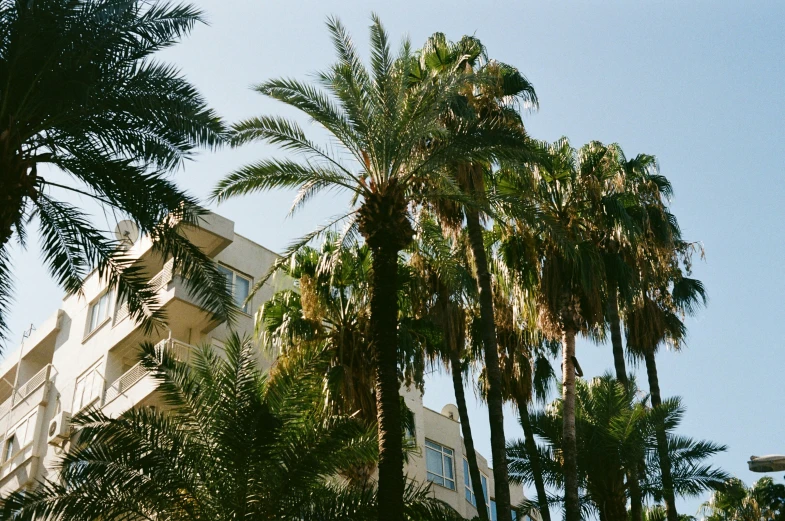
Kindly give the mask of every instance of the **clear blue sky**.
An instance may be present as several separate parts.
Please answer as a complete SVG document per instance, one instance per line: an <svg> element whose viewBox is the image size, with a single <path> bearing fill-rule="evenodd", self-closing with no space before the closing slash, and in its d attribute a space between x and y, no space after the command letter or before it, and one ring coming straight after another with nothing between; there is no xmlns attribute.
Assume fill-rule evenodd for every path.
<svg viewBox="0 0 785 521"><path fill-rule="evenodd" d="M710 306L689 322L688 349L680 354L665 352L659 358L662 393L682 396L689 409L681 432L727 444L730 449L714 462L749 483L761 476L748 472L745 462L751 454L785 453L785 394L783 390L785 359L781 330L784 320L785 279L782 275L783 243L783 158L785 154L785 1L547 1L442 2L401 0L397 2L201 0L211 26L201 26L182 44L165 52L164 58L177 64L227 120L284 110L249 90L250 84L282 75L306 79L308 74L329 64L333 57L324 21L328 15L337 14L351 30L358 45L365 50L370 12L377 11L395 40L408 33L417 46L431 33L442 30L453 40L472 33L487 45L491 57L517 66L534 83L542 104L539 112L526 117L530 134L549 141L566 134L576 146L593 139L620 143L629 156L642 152L655 154L675 188L674 209L688 238L702 241L708 256L695 270L710 291ZM287 221L289 195L278 193L251 197L220 206L219 211L237 222L236 231L277 251L293 240L337 212L342 200L325 198ZM59 304L61 294L41 267L33 236L28 253L15 253L16 301L11 315L12 349L29 323L41 323ZM202 155L176 175L179 182L198 196L206 196L219 177L238 165L276 152L259 145ZM599 375L613 366L609 347L579 343L578 357L587 375ZM453 399L449 378L436 375L428 381L425 403L436 410ZM471 413L480 451L490 455L486 411L477 405ZM521 435L514 418L507 413L508 437ZM693 514L702 499L681 502L685 513Z"/></svg>

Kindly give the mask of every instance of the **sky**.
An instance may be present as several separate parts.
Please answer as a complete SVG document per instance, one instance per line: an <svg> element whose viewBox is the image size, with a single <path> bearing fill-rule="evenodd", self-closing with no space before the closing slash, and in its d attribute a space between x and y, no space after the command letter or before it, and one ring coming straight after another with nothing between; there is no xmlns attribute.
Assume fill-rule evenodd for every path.
<svg viewBox="0 0 785 521"><path fill-rule="evenodd" d="M687 238L702 243L707 257L695 265L695 275L706 283L710 298L708 307L689 321L688 347L680 353L663 352L658 359L663 396L681 396L688 409L680 433L728 445L728 450L712 462L749 484L763 475L747 471L748 456L785 452L785 394L783 390L785 359L781 329L785 321L785 279L782 275L783 242L783 158L785 154L785 1L568 0L550 1L322 1L196 0L210 24L200 26L181 44L163 52L159 58L177 65L228 122L263 114L295 115L251 90L253 84L282 75L302 79L332 63L334 55L324 21L334 14L348 27L361 51L367 51L369 16L376 11L395 41L407 34L417 47L436 30L455 40L466 34L476 35L487 47L490 57L518 67L536 87L541 108L524 119L530 135L550 141L566 135L576 147L591 140L620 143L628 157L641 153L654 154L676 190L672 206ZM287 219L291 194L278 192L251 196L210 207L236 222L235 231L277 252L339 211L346 201L340 197L323 197L295 216ZM41 264L34 233L27 251L13 250L17 289L10 318L12 350L30 324L41 324L59 305L62 294ZM263 144L202 153L174 176L190 192L205 199L219 178L247 162L285 154ZM610 347L582 341L577 355L587 377L600 375L613 367ZM436 410L454 399L449 376L434 374L427 381L425 404ZM478 451L490 457L487 409L473 402L470 413ZM511 410L504 415L508 439L523 436ZM704 497L679 501L684 513L695 514ZM645 367L636 368L641 385L645 385ZM95 221L113 227L102 213Z"/></svg>

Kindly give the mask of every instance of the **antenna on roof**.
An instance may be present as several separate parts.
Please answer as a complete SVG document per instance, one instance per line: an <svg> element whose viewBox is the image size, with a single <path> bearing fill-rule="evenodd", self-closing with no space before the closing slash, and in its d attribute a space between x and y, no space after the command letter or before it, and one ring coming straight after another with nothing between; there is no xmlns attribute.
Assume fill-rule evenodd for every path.
<svg viewBox="0 0 785 521"><path fill-rule="evenodd" d="M128 248L134 245L139 237L139 230L135 223L130 220L122 220L116 225L114 233L116 238L119 242L122 248Z"/></svg>
<svg viewBox="0 0 785 521"><path fill-rule="evenodd" d="M22 341L23 341L28 338L32 335L32 332L36 330L35 326L31 323L29 327L22 335Z"/></svg>

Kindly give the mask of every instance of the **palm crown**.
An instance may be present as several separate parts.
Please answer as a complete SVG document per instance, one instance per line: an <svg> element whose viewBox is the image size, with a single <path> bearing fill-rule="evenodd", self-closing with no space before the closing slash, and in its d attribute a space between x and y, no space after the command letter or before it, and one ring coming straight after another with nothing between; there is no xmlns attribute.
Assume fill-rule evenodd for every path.
<svg viewBox="0 0 785 521"><path fill-rule="evenodd" d="M0 3L0 218L0 335L5 331L4 311L8 304L12 285L8 244L13 235L23 244L30 219L38 220L44 259L55 279L69 292L80 292L86 275L94 268L127 300L133 318L162 319L152 287L147 286L143 271L94 225L83 210L54 196L68 191L91 197L106 212L133 220L155 243L154 250L164 256L172 256L194 293L208 308L226 318L231 314L231 300L223 289L223 279L204 254L175 231L176 225L197 225L202 212L195 201L164 176L185 161L198 146L215 147L222 141L223 124L195 89L173 67L150 59L156 51L174 44L202 19L199 11L187 5L173 5L135 0L37 0L33 2L11 0ZM66 174L68 181L57 183L57 169Z"/></svg>

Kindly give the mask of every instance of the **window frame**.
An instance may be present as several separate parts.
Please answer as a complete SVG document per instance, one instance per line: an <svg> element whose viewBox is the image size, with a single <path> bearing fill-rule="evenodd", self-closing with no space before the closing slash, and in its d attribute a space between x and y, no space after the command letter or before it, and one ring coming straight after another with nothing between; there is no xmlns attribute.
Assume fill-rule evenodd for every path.
<svg viewBox="0 0 785 521"><path fill-rule="evenodd" d="M97 400L101 400L105 385L104 377L99 371L102 359L99 359L90 366L77 377L74 382L74 386L71 403L72 414L75 414L92 404ZM95 390L96 384L96 378L98 378L99 387L96 394L89 399L88 401L84 402L77 408L76 400L80 382L84 382L91 373L94 376L90 383L93 390ZM85 387L83 387L82 392L84 393Z"/></svg>
<svg viewBox="0 0 785 521"><path fill-rule="evenodd" d="M471 481L471 476L469 472L469 467L468 460L465 456L463 459L464 463L464 472L465 498L468 503L477 508L476 498ZM491 498L489 497L488 486L488 477L484 473L480 472L483 491L486 501L485 503L490 515L490 510Z"/></svg>
<svg viewBox="0 0 785 521"><path fill-rule="evenodd" d="M88 304L87 318L85 330L85 340L104 326L107 322L111 321L114 307L113 290L107 289L94 299ZM93 327L93 315L97 305L100 311L100 305L104 298L106 303L105 312L105 316L98 319Z"/></svg>
<svg viewBox="0 0 785 521"><path fill-rule="evenodd" d="M14 448L16 441L16 435L15 431L4 440L2 457L3 456L2 462L3 464L13 459L16 454L18 450Z"/></svg>
<svg viewBox="0 0 785 521"><path fill-rule="evenodd" d="M6 436L3 443L2 462L3 465L12 460L24 449L36 442L36 434L35 430L37 426L38 412L37 408L22 418L8 431L12 434ZM22 424L26 427L22 437L18 436Z"/></svg>
<svg viewBox="0 0 785 521"><path fill-rule="evenodd" d="M426 480L449 490L457 491L455 461L455 450L432 440L426 438L425 446ZM430 450L441 455L441 466L442 464L441 474L434 472L429 468L428 461L428 451ZM445 459L449 457L452 479L445 475ZM442 483L431 479L431 475L441 479ZM451 488L447 483L452 483Z"/></svg>
<svg viewBox="0 0 785 521"><path fill-rule="evenodd" d="M231 287L231 293L240 311L247 315L250 315L250 308L251 302L248 302L241 306L237 301L235 291L237 287L237 279L238 277L248 282L248 295L244 298L247 298L250 294L253 287L253 278L223 263L217 263L218 269L228 276L228 272L232 274Z"/></svg>

